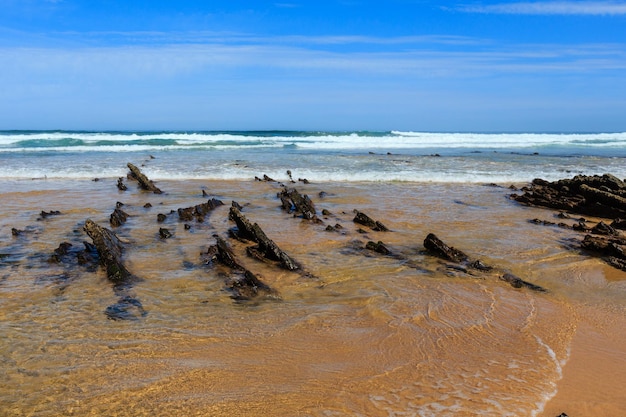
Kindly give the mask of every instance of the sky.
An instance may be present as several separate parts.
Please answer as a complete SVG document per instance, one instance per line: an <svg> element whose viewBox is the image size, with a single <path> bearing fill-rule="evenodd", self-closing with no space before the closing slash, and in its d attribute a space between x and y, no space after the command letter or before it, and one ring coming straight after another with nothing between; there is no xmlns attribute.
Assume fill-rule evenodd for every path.
<svg viewBox="0 0 626 417"><path fill-rule="evenodd" d="M226 1L92 0L0 0L0 129L131 130L389 130L447 132L626 132L626 1L528 1L330 0Z"/></svg>

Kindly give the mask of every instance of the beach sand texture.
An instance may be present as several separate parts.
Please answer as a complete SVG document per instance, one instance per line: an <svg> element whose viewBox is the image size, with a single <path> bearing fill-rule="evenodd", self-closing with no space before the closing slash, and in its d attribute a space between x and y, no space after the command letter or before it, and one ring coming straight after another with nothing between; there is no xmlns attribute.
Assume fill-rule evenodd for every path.
<svg viewBox="0 0 626 417"><path fill-rule="evenodd" d="M626 414L626 398L623 394L626 378L626 275L575 249L582 236L573 230L529 223L534 218L553 220L554 211L521 206L508 198L511 189L471 184L384 183L298 183L292 185L312 198L323 224L303 220L281 210L278 183L252 181L157 181L162 195L141 191L129 180L127 192L116 189L117 177L97 180L14 180L0 184L0 370L0 414L10 416L105 415L128 416L391 416L555 416L565 411L570 417ZM78 247L90 239L82 229L87 218L115 231L125 245L125 266L140 279L123 291L140 302L146 314L133 320L110 320L104 312L121 298L101 268L47 261L62 241ZM304 271L287 271L245 256L246 243L228 237L230 201L239 203L246 218L257 223L278 246L301 264ZM242 263L278 294L237 303L225 289L226 268L206 262L202 255L215 241L215 233L227 241ZM493 273L467 274L424 252L423 239L430 233L488 264L547 289L545 293L513 288ZM224 202L201 221L182 222L173 210L207 202L201 191ZM390 232L373 231L352 222L355 208L382 222ZM129 217L125 224L113 229L108 220L118 201ZM390 257L363 249L367 241L382 241L392 251ZM158 229L167 227L173 237L162 239ZM42 210L62 213L38 220ZM163 223L156 222L159 213L168 215ZM330 232L325 227L338 224L343 227ZM12 227L24 232L12 237Z"/></svg>

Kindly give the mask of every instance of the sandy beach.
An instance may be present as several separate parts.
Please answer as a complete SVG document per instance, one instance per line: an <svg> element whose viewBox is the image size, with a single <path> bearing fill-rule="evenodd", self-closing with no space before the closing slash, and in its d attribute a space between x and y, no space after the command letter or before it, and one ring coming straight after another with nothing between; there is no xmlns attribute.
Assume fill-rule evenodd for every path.
<svg viewBox="0 0 626 417"><path fill-rule="evenodd" d="M322 222L307 221L281 210L277 182L241 181L158 181L164 195L146 193L130 182L127 192L117 190L115 177L96 181L20 181L2 186L0 291L2 295L2 369L7 376L0 386L0 406L7 415L215 415L412 415L497 415L578 416L618 414L625 410L621 387L625 340L618 330L625 324L626 274L576 250L572 243L582 237L570 229L530 224L530 218L553 218L553 211L522 206L510 200L508 187L409 183L297 183L292 185L312 198ZM101 268L78 265L73 259L54 264L48 260L62 241L80 248L89 238L82 229L87 218L116 232L124 244L124 260L129 270L140 279L123 292L141 303L142 313L134 306L129 320L113 320L105 314L120 303L120 295ZM288 271L246 256L248 244L231 238L228 213L232 200L241 205L243 213L301 265L304 271ZM229 271L203 257L218 235L226 240L242 264L276 292L238 303L227 289ZM425 252L422 241L430 232L471 256L497 268L493 273L466 273ZM206 202L209 197L224 201L201 222L180 222L176 209ZM515 288L497 278L505 270L548 290L544 293ZM377 232L353 222L355 208L384 223L391 231ZM127 223L114 229L108 222L117 201L129 216ZM392 253L385 255L365 249L367 241L383 242ZM166 227L173 236L164 240L158 233ZM41 211L61 212L41 220ZM11 237L12 227L25 232ZM157 221L158 213L167 215L163 223Z"/></svg>

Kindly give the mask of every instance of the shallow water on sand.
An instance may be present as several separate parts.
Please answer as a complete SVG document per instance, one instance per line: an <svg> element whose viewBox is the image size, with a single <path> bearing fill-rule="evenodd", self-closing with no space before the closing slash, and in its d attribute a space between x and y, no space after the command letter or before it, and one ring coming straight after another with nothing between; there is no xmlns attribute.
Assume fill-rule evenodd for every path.
<svg viewBox="0 0 626 417"><path fill-rule="evenodd" d="M611 333L626 322L626 273L609 270L599 261L571 249L582 236L564 228L536 226L527 220L537 218L555 221L552 211L522 207L507 198L511 191L503 187L406 183L296 184L298 190L312 197L319 211L330 210L322 225L307 222L281 211L277 183L256 182L158 181L164 195L139 192L131 182L127 192L117 191L114 178L97 181L17 181L1 184L0 255L0 368L5 376L0 382L0 415L89 415L148 416L189 415L363 416L442 415L539 416L562 383L580 326L592 327L619 347L623 340ZM243 206L242 212L284 250L303 265L308 274L283 271L245 256L245 243L227 239L242 262L280 295L236 304L225 289L222 268L204 263L201 254L215 242L214 234L228 238L228 208L232 199ZM79 246L88 238L81 228L87 218L109 228L108 218L118 200L130 217L126 224L114 230L126 244L125 260L129 269L140 278L129 291L148 313L136 320L109 320L103 312L119 298L102 270L46 262L63 240ZM498 272L468 276L423 253L423 239L431 232L475 258L498 267ZM192 222L188 231L175 215L157 224L157 214L206 202L201 190L224 201L203 223ZM497 279L499 271L508 271L549 290L546 294L516 289ZM355 208L384 223L392 231L359 233L353 220ZM614 395L593 411L622 410L620 386L614 386ZM383 241L395 256L378 255L362 249L367 241ZM38 220L41 211L59 210L62 214ZM160 240L159 227L169 228L174 237ZM325 226L342 225L338 232L325 231ZM19 237L10 236L13 227L24 231Z"/></svg>

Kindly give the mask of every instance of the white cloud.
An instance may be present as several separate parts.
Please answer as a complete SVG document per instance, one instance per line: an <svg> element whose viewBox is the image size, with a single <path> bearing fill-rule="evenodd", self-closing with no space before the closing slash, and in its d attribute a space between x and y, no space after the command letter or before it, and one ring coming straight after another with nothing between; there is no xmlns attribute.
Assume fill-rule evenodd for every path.
<svg viewBox="0 0 626 417"><path fill-rule="evenodd" d="M503 3L487 5L481 5L461 6L457 10L474 13L511 14L540 15L626 15L626 3L622 2L600 1L541 1L537 2L521 2Z"/></svg>

